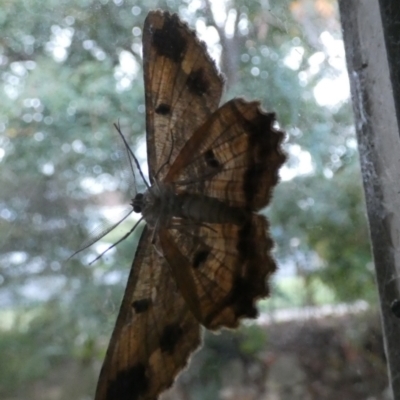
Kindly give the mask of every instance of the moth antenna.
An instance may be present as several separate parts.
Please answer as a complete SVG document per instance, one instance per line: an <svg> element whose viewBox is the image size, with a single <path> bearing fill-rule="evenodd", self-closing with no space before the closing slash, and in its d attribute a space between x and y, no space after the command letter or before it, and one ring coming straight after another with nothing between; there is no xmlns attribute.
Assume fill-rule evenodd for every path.
<svg viewBox="0 0 400 400"><path fill-rule="evenodd" d="M160 194L161 190L160 185L159 186L159 181L156 179L154 179L154 185Z"/></svg>
<svg viewBox="0 0 400 400"><path fill-rule="evenodd" d="M158 218L154 227L151 239L151 242L154 246L155 244L155 235L158 229L159 222L159 218ZM157 182L156 180L156 184L157 186Z"/></svg>
<svg viewBox="0 0 400 400"><path fill-rule="evenodd" d="M163 163L155 174L154 179L156 181L159 174L166 165L168 165L171 159L174 146L174 137L171 133L171 146L169 154L167 160Z"/></svg>
<svg viewBox="0 0 400 400"><path fill-rule="evenodd" d="M132 171L133 171L133 166L131 162L131 158L132 157L139 171L141 177L145 184L147 188L151 188L145 177L142 171L139 163L136 157L132 151L123 134L119 126L120 125L118 125L114 123L114 125L117 131L121 137L125 145L127 151L130 156L132 156L127 158L129 158Z"/></svg>
<svg viewBox="0 0 400 400"><path fill-rule="evenodd" d="M136 228L143 219L143 217L141 217L136 223L130 231L128 232L116 242L114 243L110 246L98 256L93 260L88 264L91 265L99 259L107 252L111 249L116 246L131 235ZM122 221L123 220L119 221L122 222Z"/></svg>
<svg viewBox="0 0 400 400"><path fill-rule="evenodd" d="M129 146L121 130L120 123L119 118L117 124L114 124L115 127L118 133L123 140L124 148L125 153L126 151L126 157L127 157L131 172L131 176L133 177L133 181L134 185L135 193L138 193L136 175L133 166L131 156L128 150Z"/></svg>
<svg viewBox="0 0 400 400"><path fill-rule="evenodd" d="M70 256L68 258L66 261L68 261L77 254L88 248L105 236L114 229L130 215L133 211L133 208L130 212L119 221L108 228L104 231L97 235L93 238L86 244L80 249L76 251Z"/></svg>

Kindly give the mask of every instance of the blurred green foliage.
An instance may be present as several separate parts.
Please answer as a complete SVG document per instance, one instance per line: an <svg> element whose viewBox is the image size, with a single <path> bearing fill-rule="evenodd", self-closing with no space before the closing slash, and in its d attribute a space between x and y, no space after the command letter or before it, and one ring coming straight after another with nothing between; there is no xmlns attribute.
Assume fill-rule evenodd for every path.
<svg viewBox="0 0 400 400"><path fill-rule="evenodd" d="M145 132L144 95L141 65L141 29L147 12L157 7L177 12L193 26L206 26L218 33L221 55L221 68L227 75L226 99L236 96L260 99L264 107L277 113L280 126L287 131L288 177L277 188L269 214L272 235L277 243L276 255L281 266L293 268L307 291L316 282L323 282L334 295L336 301L375 300L375 291L350 102L346 101L329 107L318 104L314 95L317 84L325 79L333 79L340 73L328 48L321 41L321 33L328 31L332 40L341 41L335 1L325 1L291 0L266 2L233 0L225 5L231 28L207 1L71 0L22 1L2 0L0 8L0 60L2 103L0 111L0 322L0 354L9 362L0 366L0 398L25 398L31 383L47 375L57 362L73 359L98 366L103 357L123 292L139 231L93 265L87 263L99 253L91 249L65 262L90 237L94 226L108 224L98 209L129 203L130 196L126 165L120 158L114 124L118 120L127 139L135 149ZM251 327L240 347L244 353L255 353L265 339L255 327ZM320 61L318 68L311 69L310 59L318 54ZM312 294L303 298L306 305L319 301ZM311 170L303 174L300 168L306 157ZM298 63L294 68L287 63L297 55ZM93 190L104 183L106 190ZM114 234L108 244L118 239Z"/></svg>

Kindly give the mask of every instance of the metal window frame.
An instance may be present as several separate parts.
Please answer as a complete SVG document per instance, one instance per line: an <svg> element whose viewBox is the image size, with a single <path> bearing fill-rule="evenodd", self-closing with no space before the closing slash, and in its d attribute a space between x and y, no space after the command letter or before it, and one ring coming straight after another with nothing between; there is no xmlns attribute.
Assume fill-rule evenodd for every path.
<svg viewBox="0 0 400 400"><path fill-rule="evenodd" d="M392 302L400 298L400 129L400 0L339 0L339 5L353 105L363 181L376 274L380 301L381 317L390 382L395 400L400 399L400 319L393 314L391 307Z"/></svg>

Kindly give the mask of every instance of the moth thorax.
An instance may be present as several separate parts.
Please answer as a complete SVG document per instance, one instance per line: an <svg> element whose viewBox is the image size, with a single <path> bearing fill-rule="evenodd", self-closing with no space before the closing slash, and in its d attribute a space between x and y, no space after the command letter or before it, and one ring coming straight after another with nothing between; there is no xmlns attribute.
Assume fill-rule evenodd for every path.
<svg viewBox="0 0 400 400"><path fill-rule="evenodd" d="M158 226L163 227L167 226L169 222L174 215L179 214L180 205L172 185L168 184L163 184L156 182L145 192L141 198L135 197L138 201L138 208L140 208L144 219L150 227ZM133 202L135 205L135 200Z"/></svg>

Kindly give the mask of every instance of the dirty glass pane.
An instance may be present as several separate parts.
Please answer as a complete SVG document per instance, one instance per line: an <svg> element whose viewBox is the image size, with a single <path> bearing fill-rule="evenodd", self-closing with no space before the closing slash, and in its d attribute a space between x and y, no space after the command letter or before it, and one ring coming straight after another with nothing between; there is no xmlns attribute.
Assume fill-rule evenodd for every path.
<svg viewBox="0 0 400 400"><path fill-rule="evenodd" d="M140 177L133 178L122 143L113 125L118 123L146 173L144 88L142 74L142 26L148 11L157 8L177 12L198 34L227 78L223 102L236 96L260 100L266 110L276 112L280 127L287 132L285 147L289 157L281 172L281 182L267 211L279 269L271 281L272 297L259 303L260 315L256 321L245 321L237 331L225 331L219 335L205 332L204 345L164 399L338 399L387 399L388 384L355 133L337 3L331 0L220 1L216 0L159 1L129 0L21 1L3 0L0 5L0 67L1 75L0 142L0 355L0 398L11 399L91 399L120 304L141 228L94 263L90 262L132 228L138 217L132 214L115 230L69 260L70 255L87 245L128 213L134 187L144 188Z"/></svg>

